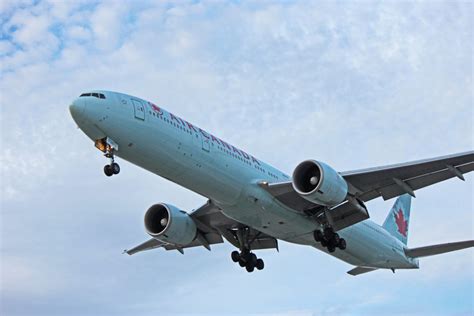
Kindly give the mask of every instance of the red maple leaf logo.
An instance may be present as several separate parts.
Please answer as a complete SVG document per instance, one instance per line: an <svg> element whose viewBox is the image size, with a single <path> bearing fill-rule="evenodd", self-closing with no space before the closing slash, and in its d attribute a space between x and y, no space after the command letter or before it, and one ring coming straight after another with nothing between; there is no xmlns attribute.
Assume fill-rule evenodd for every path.
<svg viewBox="0 0 474 316"><path fill-rule="evenodd" d="M163 113L161 109L156 105L151 102L148 102L151 107L153 110L154 111L160 115L164 114Z"/></svg>
<svg viewBox="0 0 474 316"><path fill-rule="evenodd" d="M398 228L398 232L405 237L407 237L408 226L408 222L409 221L405 220L404 215L401 209L399 209L399 211L394 213L395 221L395 222Z"/></svg>

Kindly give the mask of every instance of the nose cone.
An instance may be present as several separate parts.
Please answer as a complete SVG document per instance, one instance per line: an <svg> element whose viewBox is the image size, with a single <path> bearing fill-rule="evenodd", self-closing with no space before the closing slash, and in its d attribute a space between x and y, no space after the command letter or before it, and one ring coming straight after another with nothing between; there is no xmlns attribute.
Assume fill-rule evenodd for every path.
<svg viewBox="0 0 474 316"><path fill-rule="evenodd" d="M85 114L84 116L85 108L85 100L79 98L75 100L74 100L69 107L69 108L71 115L76 123L80 126L85 120Z"/></svg>

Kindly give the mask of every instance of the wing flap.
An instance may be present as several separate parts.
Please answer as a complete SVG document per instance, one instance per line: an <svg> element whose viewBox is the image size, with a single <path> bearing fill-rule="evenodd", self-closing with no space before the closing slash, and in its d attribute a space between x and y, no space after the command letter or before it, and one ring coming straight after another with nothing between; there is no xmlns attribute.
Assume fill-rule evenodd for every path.
<svg viewBox="0 0 474 316"><path fill-rule="evenodd" d="M467 241L455 242L451 243L441 244L409 249L405 249L405 254L409 257L415 258L422 257L431 256L445 253L464 249L474 247L474 240L469 240Z"/></svg>
<svg viewBox="0 0 474 316"><path fill-rule="evenodd" d="M349 226L353 225L370 217L367 209L364 204L359 201L355 199L351 199L346 201L332 209L326 211L326 216L328 221L335 231L338 231Z"/></svg>

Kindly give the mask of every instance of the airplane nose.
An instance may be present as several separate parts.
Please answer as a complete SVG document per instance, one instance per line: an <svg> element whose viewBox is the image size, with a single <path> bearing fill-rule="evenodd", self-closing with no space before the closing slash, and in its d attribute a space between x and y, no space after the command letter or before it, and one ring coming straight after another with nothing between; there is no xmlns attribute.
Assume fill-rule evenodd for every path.
<svg viewBox="0 0 474 316"><path fill-rule="evenodd" d="M79 125L85 120L84 112L85 110L85 101L81 99L76 99L70 104L69 108L71 115L76 123Z"/></svg>

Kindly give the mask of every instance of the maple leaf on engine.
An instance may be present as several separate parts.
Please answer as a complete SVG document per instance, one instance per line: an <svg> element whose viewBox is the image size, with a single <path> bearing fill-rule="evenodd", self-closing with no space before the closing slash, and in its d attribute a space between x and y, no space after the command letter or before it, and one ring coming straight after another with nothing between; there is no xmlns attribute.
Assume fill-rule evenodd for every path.
<svg viewBox="0 0 474 316"><path fill-rule="evenodd" d="M398 232L404 236L405 237L407 237L408 223L408 222L409 221L405 220L404 215L401 209L399 209L399 211L394 214L396 224L398 228Z"/></svg>

